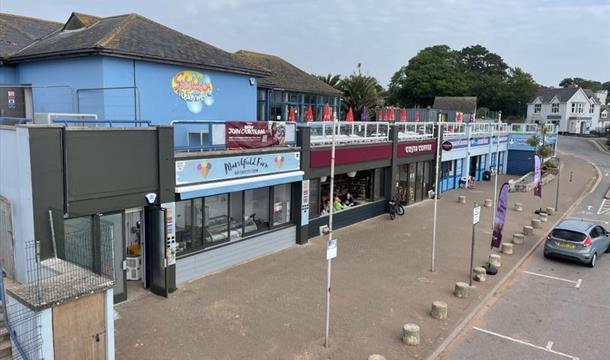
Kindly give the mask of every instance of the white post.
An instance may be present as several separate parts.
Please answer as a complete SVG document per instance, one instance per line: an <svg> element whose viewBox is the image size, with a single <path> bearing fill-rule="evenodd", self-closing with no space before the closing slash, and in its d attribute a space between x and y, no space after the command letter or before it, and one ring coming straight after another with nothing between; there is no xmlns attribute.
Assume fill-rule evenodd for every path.
<svg viewBox="0 0 610 360"><path fill-rule="evenodd" d="M433 225L432 247L431 258L431 272L435 272L435 258L436 238L437 216L437 207L438 197L440 190L439 178L440 158L440 145L442 137L442 125L440 119L441 114L439 113L437 117L437 141L436 158L435 181L434 202Z"/></svg>
<svg viewBox="0 0 610 360"><path fill-rule="evenodd" d="M499 137L501 124L501 113L499 114L498 133L496 134L497 140L496 149L495 180L494 189L493 202L493 206L492 225L491 229L493 230L495 226L496 208L497 208L496 204L497 194L498 181L499 169L499 147L500 141ZM492 129L492 142L493 140L493 127Z"/></svg>
<svg viewBox="0 0 610 360"><path fill-rule="evenodd" d="M329 194L330 200L329 223L328 244L332 239L334 204L334 182L335 160L335 144L336 122L336 118L333 118L331 149L331 163L330 186L330 190ZM330 304L331 282L331 271L332 259L327 259L327 283L326 306L326 315L325 338L325 347L329 348L329 338L330 316Z"/></svg>

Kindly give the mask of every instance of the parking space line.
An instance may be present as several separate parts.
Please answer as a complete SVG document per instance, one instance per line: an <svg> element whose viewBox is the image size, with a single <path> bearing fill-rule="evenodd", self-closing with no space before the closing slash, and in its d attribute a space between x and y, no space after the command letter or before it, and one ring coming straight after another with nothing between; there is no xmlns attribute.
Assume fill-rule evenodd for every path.
<svg viewBox="0 0 610 360"><path fill-rule="evenodd" d="M579 217L567 217L564 219L569 220L575 220L584 221L595 222L600 223L609 224L609 222L604 220L587 218Z"/></svg>
<svg viewBox="0 0 610 360"><path fill-rule="evenodd" d="M566 279L553 276L546 275L532 272L528 271L523 271L523 273L546 278L562 281L574 284L576 288L580 288L580 287L582 283L582 279L579 279L576 281Z"/></svg>
<svg viewBox="0 0 610 360"><path fill-rule="evenodd" d="M491 335L507 340L527 346L543 351L574 360L579 360L578 357L556 351L551 349L553 342L549 341L546 347L544 347L533 344L504 335L477 327L473 327L475 330Z"/></svg>
<svg viewBox="0 0 610 360"><path fill-rule="evenodd" d="M610 214L610 201L606 199L603 199L598 210L597 214L600 215L608 213Z"/></svg>

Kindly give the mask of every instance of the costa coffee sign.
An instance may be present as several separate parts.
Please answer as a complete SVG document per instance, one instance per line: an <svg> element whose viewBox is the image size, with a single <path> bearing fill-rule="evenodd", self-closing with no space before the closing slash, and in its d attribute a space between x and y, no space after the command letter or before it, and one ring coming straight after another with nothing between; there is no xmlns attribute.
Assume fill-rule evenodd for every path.
<svg viewBox="0 0 610 360"><path fill-rule="evenodd" d="M423 141L415 142L409 142L399 143L398 148L398 157L404 157L417 156L422 155L435 154L436 150L436 139L431 139Z"/></svg>

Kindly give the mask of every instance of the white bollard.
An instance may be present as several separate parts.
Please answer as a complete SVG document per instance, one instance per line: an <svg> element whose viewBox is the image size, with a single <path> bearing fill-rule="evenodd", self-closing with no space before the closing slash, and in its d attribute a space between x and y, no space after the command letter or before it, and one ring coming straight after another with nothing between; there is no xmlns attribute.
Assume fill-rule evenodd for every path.
<svg viewBox="0 0 610 360"><path fill-rule="evenodd" d="M406 345L413 346L420 344L420 327L417 325L412 323L408 323L403 326L402 340Z"/></svg>
<svg viewBox="0 0 610 360"><path fill-rule="evenodd" d="M513 233L512 243L515 244L520 245L518 244L523 244L524 240L524 235L521 233L515 233L514 235Z"/></svg>
<svg viewBox="0 0 610 360"><path fill-rule="evenodd" d="M466 202L466 196L461 195L459 196L458 197L458 203L465 204Z"/></svg>
<svg viewBox="0 0 610 360"><path fill-rule="evenodd" d="M468 297L469 291L469 284L462 282L456 282L453 293L456 297L460 298L464 298Z"/></svg>
<svg viewBox="0 0 610 360"><path fill-rule="evenodd" d="M532 235L533 233L533 228L532 226L526 225L527 226L523 226L523 230L522 233L527 236L528 235Z"/></svg>
<svg viewBox="0 0 610 360"><path fill-rule="evenodd" d="M548 221L548 215L544 214L540 214L539 216L539 220L542 222L544 222L544 223Z"/></svg>
<svg viewBox="0 0 610 360"><path fill-rule="evenodd" d="M554 215L556 211L554 207L547 207L546 209L546 213L550 216L553 216Z"/></svg>
<svg viewBox="0 0 610 360"><path fill-rule="evenodd" d="M492 207L493 204L492 199L485 199L484 202L484 206L487 207L487 208Z"/></svg>
<svg viewBox="0 0 610 360"><path fill-rule="evenodd" d="M485 282L486 280L486 272L485 268L481 267L476 267L472 270L474 271L474 275L473 279L476 281L481 282Z"/></svg>
<svg viewBox="0 0 610 360"><path fill-rule="evenodd" d="M387 359L383 356L378 354L373 354L368 357L368 360L385 360Z"/></svg>
<svg viewBox="0 0 610 360"><path fill-rule="evenodd" d="M502 253L508 255L512 255L513 253L513 244L509 243L502 243L501 248Z"/></svg>
<svg viewBox="0 0 610 360"><path fill-rule="evenodd" d="M448 310L447 305L445 302L439 301L434 301L432 304L431 313L430 313L432 317L439 320L443 320L447 319Z"/></svg>
<svg viewBox="0 0 610 360"><path fill-rule="evenodd" d="M522 203L515 203L514 205L514 209L515 211L519 211L519 212L523 211L523 207Z"/></svg>
<svg viewBox="0 0 610 360"><path fill-rule="evenodd" d="M540 220L538 219L532 219L531 221L531 225L534 229L538 229L542 228L542 225Z"/></svg>
<svg viewBox="0 0 610 360"><path fill-rule="evenodd" d="M490 265L496 268L500 268L501 266L501 256L497 254L491 254L489 257L489 261Z"/></svg>

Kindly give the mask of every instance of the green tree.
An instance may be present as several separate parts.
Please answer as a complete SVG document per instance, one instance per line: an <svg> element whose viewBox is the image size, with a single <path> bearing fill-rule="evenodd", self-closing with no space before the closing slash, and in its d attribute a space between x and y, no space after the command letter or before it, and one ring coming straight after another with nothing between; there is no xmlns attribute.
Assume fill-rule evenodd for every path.
<svg viewBox="0 0 610 360"><path fill-rule="evenodd" d="M340 90L339 85L341 81L341 75L337 74L333 75L329 73L325 76L321 75L313 75L315 76L320 80L333 87Z"/></svg>
<svg viewBox="0 0 610 360"><path fill-rule="evenodd" d="M388 89L388 102L405 106L419 105L423 106L432 105L436 96L460 96L467 95L468 87L460 52L455 51L446 45L436 45L421 50L417 55L410 59L407 65L400 68L392 77Z"/></svg>
<svg viewBox="0 0 610 360"><path fill-rule="evenodd" d="M559 86L563 87L578 86L585 89L589 89L593 91L603 90L604 86L601 82L597 81L591 80L576 77L574 78L566 78L562 80L559 84Z"/></svg>
<svg viewBox="0 0 610 360"><path fill-rule="evenodd" d="M520 118L525 112L527 102L530 100L540 85L536 83L531 74L524 71L520 68L516 67L508 70L509 77L506 81L505 93L503 95L501 110L502 110L505 118L510 117L515 117Z"/></svg>
<svg viewBox="0 0 610 360"><path fill-rule="evenodd" d="M343 93L343 107L346 112L351 106L353 110L355 119L360 119L359 118L364 106L369 107L369 117L373 119L377 107L383 105L384 101L381 95L383 89L376 78L359 73L355 73L343 79L342 79L338 86Z"/></svg>

